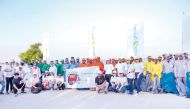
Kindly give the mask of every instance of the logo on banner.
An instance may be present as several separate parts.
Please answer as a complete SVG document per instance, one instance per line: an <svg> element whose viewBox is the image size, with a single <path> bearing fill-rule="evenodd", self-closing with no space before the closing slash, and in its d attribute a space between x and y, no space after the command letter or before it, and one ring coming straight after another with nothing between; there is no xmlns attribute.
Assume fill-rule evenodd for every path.
<svg viewBox="0 0 190 109"><path fill-rule="evenodd" d="M79 78L78 74L69 74L68 77L68 84L71 85L75 84L78 80L79 82Z"/></svg>

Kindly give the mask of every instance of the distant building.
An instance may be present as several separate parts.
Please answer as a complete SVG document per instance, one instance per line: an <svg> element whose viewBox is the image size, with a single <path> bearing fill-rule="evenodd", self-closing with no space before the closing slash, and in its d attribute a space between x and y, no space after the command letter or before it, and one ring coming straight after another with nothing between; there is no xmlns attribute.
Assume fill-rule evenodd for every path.
<svg viewBox="0 0 190 109"><path fill-rule="evenodd" d="M127 51L128 57L131 56L140 57L144 57L144 25L141 21L140 23L128 23L128 24L127 28L128 26L127 39L128 37L127 44Z"/></svg>
<svg viewBox="0 0 190 109"><path fill-rule="evenodd" d="M182 51L185 52L190 52L190 13L184 13L183 15L183 19L182 34Z"/></svg>

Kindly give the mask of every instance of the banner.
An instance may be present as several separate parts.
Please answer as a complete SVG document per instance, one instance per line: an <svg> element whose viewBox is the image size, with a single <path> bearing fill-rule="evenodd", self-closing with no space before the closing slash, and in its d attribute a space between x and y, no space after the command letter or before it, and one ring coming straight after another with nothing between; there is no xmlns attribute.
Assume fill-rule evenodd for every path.
<svg viewBox="0 0 190 109"><path fill-rule="evenodd" d="M98 71L99 73L99 67L82 67L80 68L68 69L66 72L66 87L69 88L93 88L97 87L95 85L95 76L96 78Z"/></svg>

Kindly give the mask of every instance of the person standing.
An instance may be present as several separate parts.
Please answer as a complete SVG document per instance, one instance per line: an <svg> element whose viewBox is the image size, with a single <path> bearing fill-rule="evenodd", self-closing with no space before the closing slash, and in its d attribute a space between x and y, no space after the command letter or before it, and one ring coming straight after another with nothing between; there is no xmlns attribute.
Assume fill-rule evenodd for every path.
<svg viewBox="0 0 190 109"><path fill-rule="evenodd" d="M127 76L128 85L129 89L129 94L132 95L133 95L134 91L134 86L135 72L135 68L133 60L130 60L130 63L127 74L126 76Z"/></svg>
<svg viewBox="0 0 190 109"><path fill-rule="evenodd" d="M65 74L64 69L64 60L61 60L60 67L60 73L63 77L64 76L64 72Z"/></svg>
<svg viewBox="0 0 190 109"><path fill-rule="evenodd" d="M144 65L141 60L143 59L141 58L137 59L136 58L136 63L134 64L135 72L135 76L136 82L135 83L137 84L135 84L137 92L138 95L140 93L142 89L141 88L141 84L144 76L143 75L144 69Z"/></svg>
<svg viewBox="0 0 190 109"><path fill-rule="evenodd" d="M186 55L184 56L186 61L186 79L187 93L187 98L190 98L190 59L188 58L188 54L184 54Z"/></svg>
<svg viewBox="0 0 190 109"><path fill-rule="evenodd" d="M176 86L174 71L174 62L173 64L170 60L170 57L168 57L167 56L166 61L163 62L163 73L161 79L161 87L165 93L166 92L169 93L173 93L178 94L178 92Z"/></svg>
<svg viewBox="0 0 190 109"><path fill-rule="evenodd" d="M17 61L14 68L16 73L17 71L18 73L20 66L18 62Z"/></svg>
<svg viewBox="0 0 190 109"><path fill-rule="evenodd" d="M93 63L92 59L88 58L87 59L87 67L97 66Z"/></svg>
<svg viewBox="0 0 190 109"><path fill-rule="evenodd" d="M160 82L161 77L162 73L162 63L157 61L159 60L158 59L154 59L155 65L154 63L153 70L153 86L152 93L159 93L161 91Z"/></svg>
<svg viewBox="0 0 190 109"><path fill-rule="evenodd" d="M185 81L186 83L185 76L185 72L186 74L185 68L186 64L184 59L183 61L183 56L181 55L180 54L178 58L179 60L178 61L174 63L174 71L176 79L176 83L177 85L176 86L180 96L186 96L187 91L186 90Z"/></svg>
<svg viewBox="0 0 190 109"><path fill-rule="evenodd" d="M104 66L103 61L102 63L100 57L96 57L95 59L95 63L94 61L93 66L98 66L101 72L104 72Z"/></svg>
<svg viewBox="0 0 190 109"><path fill-rule="evenodd" d="M46 63L48 62L44 61L43 60L42 69L41 67L42 71L40 72L45 73L47 71L49 71L50 65Z"/></svg>
<svg viewBox="0 0 190 109"><path fill-rule="evenodd" d="M122 59L119 58L118 61L119 59L119 63L116 64L115 67L119 75L120 72L121 73L127 73L125 71L125 67L123 63L122 64Z"/></svg>
<svg viewBox="0 0 190 109"><path fill-rule="evenodd" d="M46 72L43 71L43 64L41 60L37 61L35 64L40 70L41 74Z"/></svg>
<svg viewBox="0 0 190 109"><path fill-rule="evenodd" d="M64 71L63 69L64 73L64 79L66 82L66 70L69 69L70 69L70 65L68 57L67 59L66 57L65 62L63 67Z"/></svg>
<svg viewBox="0 0 190 109"><path fill-rule="evenodd" d="M60 74L61 74L61 70L60 67L61 65L57 59L55 62L55 65L57 69L57 75Z"/></svg>
<svg viewBox="0 0 190 109"><path fill-rule="evenodd" d="M51 61L49 71L50 73L54 73L55 78L57 75L57 69L53 61Z"/></svg>
<svg viewBox="0 0 190 109"><path fill-rule="evenodd" d="M26 73L25 72L23 69L23 67L19 67L19 70L15 73L19 73L19 75L21 78L25 78Z"/></svg>
<svg viewBox="0 0 190 109"><path fill-rule="evenodd" d="M80 59L78 57L76 60L76 67L78 68L80 64Z"/></svg>
<svg viewBox="0 0 190 109"><path fill-rule="evenodd" d="M74 57L71 57L70 64L70 69L77 68L77 65Z"/></svg>
<svg viewBox="0 0 190 109"><path fill-rule="evenodd" d="M146 78L145 76L146 84L146 90L147 92L151 91L152 87L152 79L150 78L154 77L152 75L153 71L153 67L154 63L152 60L151 56L148 56L148 62L145 63L145 72Z"/></svg>
<svg viewBox="0 0 190 109"><path fill-rule="evenodd" d="M6 94L9 94L9 91L12 92L13 88L13 84L12 83L14 73L14 69L11 65L10 63L6 62L4 68L3 67L4 74L6 81ZM11 90L9 90L9 89L10 89Z"/></svg>
<svg viewBox="0 0 190 109"><path fill-rule="evenodd" d="M82 60L82 63L80 63L79 67L88 67L86 61L86 59L84 57Z"/></svg>
<svg viewBox="0 0 190 109"><path fill-rule="evenodd" d="M65 72L67 69L70 69L70 63L68 58L65 59L64 68Z"/></svg>
<svg viewBox="0 0 190 109"><path fill-rule="evenodd" d="M105 78L108 83L109 83L109 87L111 87L111 82L110 82L112 75L112 73L114 69L113 65L112 65L110 60L108 60L107 59L106 64L104 68L105 74Z"/></svg>
<svg viewBox="0 0 190 109"><path fill-rule="evenodd" d="M33 65L32 70L32 75L35 74L36 74L39 79L41 77L41 73L40 68L39 68L35 65Z"/></svg>
<svg viewBox="0 0 190 109"><path fill-rule="evenodd" d="M1 84L0 94L5 94L3 92L5 88L5 83L4 76L4 72L2 71L2 67L0 65L0 86Z"/></svg>

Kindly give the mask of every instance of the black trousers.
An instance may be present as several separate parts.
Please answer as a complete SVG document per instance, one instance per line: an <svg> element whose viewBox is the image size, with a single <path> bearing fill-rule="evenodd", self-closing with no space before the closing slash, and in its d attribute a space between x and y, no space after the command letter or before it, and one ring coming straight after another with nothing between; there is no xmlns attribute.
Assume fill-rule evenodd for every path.
<svg viewBox="0 0 190 109"><path fill-rule="evenodd" d="M65 84L64 83L62 84L57 84L58 89L60 90L64 90L65 88Z"/></svg>
<svg viewBox="0 0 190 109"><path fill-rule="evenodd" d="M40 82L35 84L35 87L31 87L31 91L34 94L40 93L42 91L42 84ZM36 88L35 88L36 87Z"/></svg>
<svg viewBox="0 0 190 109"><path fill-rule="evenodd" d="M25 86L25 85L26 84L22 83L15 86L19 89L22 87L21 91L24 92ZM18 92L14 87L14 94L16 94Z"/></svg>
<svg viewBox="0 0 190 109"><path fill-rule="evenodd" d="M112 75L110 74L105 74L105 78L108 83L109 83L109 88L111 86L111 82L110 82Z"/></svg>
<svg viewBox="0 0 190 109"><path fill-rule="evenodd" d="M10 91L12 91L13 88L13 83L12 83L13 77L6 77L6 92L8 92L10 87ZM11 86L9 87L9 86Z"/></svg>

